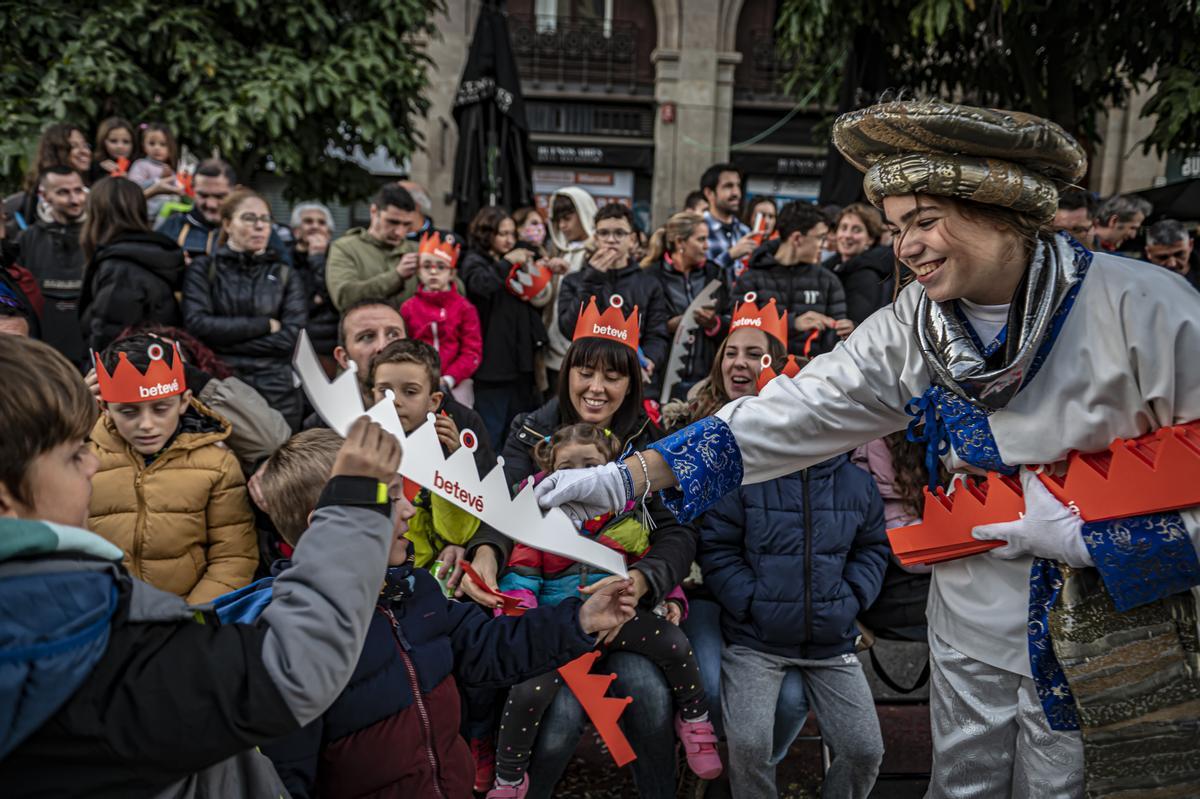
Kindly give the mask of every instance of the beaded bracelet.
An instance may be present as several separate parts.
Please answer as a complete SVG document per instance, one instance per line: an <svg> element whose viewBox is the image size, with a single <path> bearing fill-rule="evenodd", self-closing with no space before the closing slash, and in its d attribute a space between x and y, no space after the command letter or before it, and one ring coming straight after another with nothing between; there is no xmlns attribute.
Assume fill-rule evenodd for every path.
<svg viewBox="0 0 1200 799"><path fill-rule="evenodd" d="M643 471L643 475L646 482L645 494L649 494L651 489L649 472L647 463L640 451L635 450L634 454L637 458Z"/></svg>

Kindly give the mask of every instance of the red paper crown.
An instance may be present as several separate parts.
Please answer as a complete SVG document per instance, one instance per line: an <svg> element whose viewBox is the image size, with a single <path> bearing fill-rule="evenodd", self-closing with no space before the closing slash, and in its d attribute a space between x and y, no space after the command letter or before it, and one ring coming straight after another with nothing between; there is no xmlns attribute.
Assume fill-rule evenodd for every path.
<svg viewBox="0 0 1200 799"><path fill-rule="evenodd" d="M608 697L604 695L612 681L616 678L616 674L600 675L590 673L591 668L600 655L599 651L592 651L576 658L558 669L565 682L575 695L607 747L617 766L622 767L636 759L636 755L617 722L625 709L634 700L629 697Z"/></svg>
<svg viewBox="0 0 1200 799"><path fill-rule="evenodd" d="M144 375L128 359L127 352L118 353L118 363L111 376L105 367L99 354L94 355L95 366L100 396L106 403L137 403L182 394L187 390L183 361L177 344L172 344L174 351L173 362L170 366L166 363L164 345L155 341L146 348L150 364Z"/></svg>
<svg viewBox="0 0 1200 799"><path fill-rule="evenodd" d="M738 304L735 309L731 325L731 332L742 327L752 327L761 330L768 335L776 339L786 347L788 343L787 311L785 310L780 314L777 309L775 299L771 298L760 310L756 304L757 295L753 292L747 292L742 303Z"/></svg>
<svg viewBox="0 0 1200 799"><path fill-rule="evenodd" d="M451 268L455 268L461 248L451 235L443 239L438 231L424 233L421 237L418 251L418 255L431 255L444 261Z"/></svg>
<svg viewBox="0 0 1200 799"><path fill-rule="evenodd" d="M586 306L582 308L574 331L573 340L584 338L605 338L630 347L636 351L639 345L638 309L636 305L627 319L622 312L623 299L618 295L613 295L610 299L608 308L602 313L597 308L595 295L590 298Z"/></svg>
<svg viewBox="0 0 1200 799"><path fill-rule="evenodd" d="M770 354L762 357L762 368L759 374L756 385L759 392L771 381L781 374L790 378L794 377L798 374L805 364L797 360L796 355L788 355L781 370L778 372L773 368Z"/></svg>
<svg viewBox="0 0 1200 799"><path fill-rule="evenodd" d="M530 261L524 264L514 264L509 271L507 285L510 292L524 301L530 301L539 295L552 278L552 272L540 262Z"/></svg>

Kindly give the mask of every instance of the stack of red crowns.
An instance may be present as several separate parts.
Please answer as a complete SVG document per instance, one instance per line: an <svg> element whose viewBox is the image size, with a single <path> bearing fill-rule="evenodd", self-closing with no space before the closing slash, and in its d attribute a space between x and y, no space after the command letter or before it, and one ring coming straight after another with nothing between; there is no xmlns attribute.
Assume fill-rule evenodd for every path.
<svg viewBox="0 0 1200 799"><path fill-rule="evenodd" d="M129 361L126 352L119 353L117 365L111 375L105 367L99 354L94 355L95 366L100 396L107 403L138 403L181 394L187 390L183 361L178 346L173 344L174 354L172 365L166 364L164 345L154 341L146 350L151 363L144 375Z"/></svg>
<svg viewBox="0 0 1200 799"><path fill-rule="evenodd" d="M591 296L586 306L581 308L573 336L573 340L584 338L605 338L629 347L636 351L639 345L638 309L636 305L627 319L621 311L623 300L618 294L610 298L609 307L602 313L598 309L595 296Z"/></svg>
<svg viewBox="0 0 1200 799"><path fill-rule="evenodd" d="M420 240L418 252L419 255L431 255L445 262L451 269L455 268L460 251L460 247L453 237L448 235L444 240L439 232L435 231L423 234Z"/></svg>
<svg viewBox="0 0 1200 799"><path fill-rule="evenodd" d="M733 316L730 333L742 327L750 327L762 330L766 334L774 338L787 347L788 339L787 311L778 312L774 297L760 309L756 305L756 293L749 292L744 296L744 301L736 306Z"/></svg>
<svg viewBox="0 0 1200 799"><path fill-rule="evenodd" d="M788 355L782 369L778 372L772 367L770 355L764 355L762 359L762 369L759 374L756 385L760 393L766 385L781 374L789 378L795 377L807 362L807 359L797 360L796 355Z"/></svg>

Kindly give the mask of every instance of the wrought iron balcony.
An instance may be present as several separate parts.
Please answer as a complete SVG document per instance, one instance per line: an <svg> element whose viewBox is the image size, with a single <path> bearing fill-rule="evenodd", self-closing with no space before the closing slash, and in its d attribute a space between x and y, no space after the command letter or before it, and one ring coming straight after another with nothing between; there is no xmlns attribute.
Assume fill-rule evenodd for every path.
<svg viewBox="0 0 1200 799"><path fill-rule="evenodd" d="M773 31L769 29L759 29L751 32L752 45L739 66L735 78L735 92L739 98L764 100L786 98L787 94L784 90L784 81L790 71L791 65L782 59L776 44Z"/></svg>
<svg viewBox="0 0 1200 799"><path fill-rule="evenodd" d="M514 51L524 89L565 90L636 93L639 86L653 83L648 54L639 42L637 26L630 21L573 19L555 16L509 14L509 22Z"/></svg>

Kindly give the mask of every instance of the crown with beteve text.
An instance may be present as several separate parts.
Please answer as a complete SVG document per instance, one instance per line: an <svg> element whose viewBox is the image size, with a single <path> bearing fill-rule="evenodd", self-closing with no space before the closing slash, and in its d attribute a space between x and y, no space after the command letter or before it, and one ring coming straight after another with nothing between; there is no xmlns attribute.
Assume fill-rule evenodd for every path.
<svg viewBox="0 0 1200 799"><path fill-rule="evenodd" d="M155 341L148 346L147 351L150 363L144 374L129 361L127 353L119 352L117 366L110 375L99 354L93 354L99 391L104 402L117 403L137 403L182 394L187 390L183 360L177 345L172 343L174 353L170 366L166 361L164 344Z"/></svg>
<svg viewBox="0 0 1200 799"><path fill-rule="evenodd" d="M749 327L761 330L787 347L788 339L787 311L779 312L773 297L760 309L757 305L757 295L753 292L747 292L742 303L736 305L731 324L731 332L743 327Z"/></svg>
<svg viewBox="0 0 1200 799"><path fill-rule="evenodd" d="M639 345L639 334L638 309L635 305L627 319L622 311L623 299L618 295L613 295L609 301L609 307L602 312L598 309L595 296L591 297L586 305L581 308L572 339L577 340L584 338L604 338L627 346L636 351Z"/></svg>
<svg viewBox="0 0 1200 799"><path fill-rule="evenodd" d="M447 235L444 239L438 231L424 233L421 237L418 251L418 255L431 255L443 261L451 268L455 268L460 252L460 246L452 235Z"/></svg>

